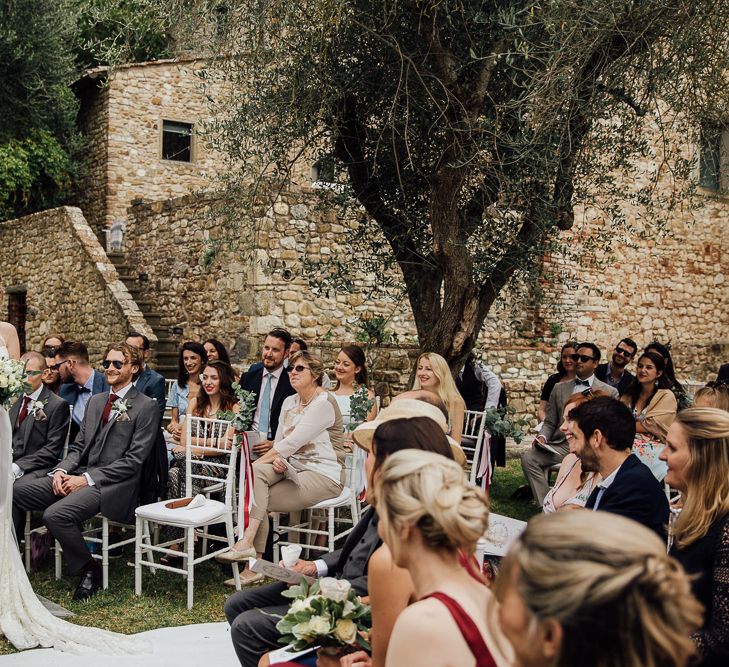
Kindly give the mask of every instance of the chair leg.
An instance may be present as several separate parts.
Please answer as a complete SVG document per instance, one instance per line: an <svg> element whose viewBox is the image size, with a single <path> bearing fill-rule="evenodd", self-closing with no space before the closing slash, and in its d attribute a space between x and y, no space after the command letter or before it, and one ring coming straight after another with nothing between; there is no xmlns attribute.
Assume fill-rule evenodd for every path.
<svg viewBox="0 0 729 667"><path fill-rule="evenodd" d="M152 544L151 539L151 535L148 521L144 519L143 524L143 529L142 534L143 540L143 544L148 546ZM154 552L150 549L143 549L143 554L146 554L147 559L149 563L154 563ZM156 568L150 568L153 575L155 575L157 571Z"/></svg>
<svg viewBox="0 0 729 667"><path fill-rule="evenodd" d="M102 584L103 590L108 590L108 565L109 561L108 556L109 547L108 540L108 521L106 517L102 517Z"/></svg>
<svg viewBox="0 0 729 667"><path fill-rule="evenodd" d="M62 577L62 551L61 546L58 540L54 540L55 542L55 578L59 581Z"/></svg>
<svg viewBox="0 0 729 667"><path fill-rule="evenodd" d="M273 553L274 563L278 564L280 560L280 551L279 540L274 540L273 545ZM274 512L272 522L272 528L274 535L279 534L279 523L280 515L278 512Z"/></svg>
<svg viewBox="0 0 729 667"><path fill-rule="evenodd" d="M229 546L232 548L235 543L232 515L228 514L226 518L226 532ZM238 563L236 562L232 562L233 578L235 582L236 591L241 591L241 586Z"/></svg>
<svg viewBox="0 0 729 667"><path fill-rule="evenodd" d="M187 567L187 608L190 609L193 607L194 575L194 528L186 528L186 535Z"/></svg>
<svg viewBox="0 0 729 667"><path fill-rule="evenodd" d="M31 521L31 512L27 510L26 514L26 518L24 534L24 552L25 568L27 573L30 573L31 565L31 550L30 543Z"/></svg>
<svg viewBox="0 0 729 667"><path fill-rule="evenodd" d="M334 543L335 527L334 522L335 516L335 512L333 507L328 508L328 549L331 553L334 549Z"/></svg>
<svg viewBox="0 0 729 667"><path fill-rule="evenodd" d="M135 528L135 595L139 597L142 593L142 567L141 563L142 559L142 543L144 526L144 522L140 517L136 517Z"/></svg>

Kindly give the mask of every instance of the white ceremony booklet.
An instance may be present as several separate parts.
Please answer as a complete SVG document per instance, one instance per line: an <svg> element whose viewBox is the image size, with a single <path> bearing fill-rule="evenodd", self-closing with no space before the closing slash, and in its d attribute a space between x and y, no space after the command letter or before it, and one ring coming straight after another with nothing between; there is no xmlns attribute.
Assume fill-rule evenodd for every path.
<svg viewBox="0 0 729 667"><path fill-rule="evenodd" d="M501 557L505 556L511 543L526 529L527 522L494 513L489 513L489 526L487 532L478 542L476 549L486 555L500 556Z"/></svg>
<svg viewBox="0 0 729 667"><path fill-rule="evenodd" d="M262 574L268 578L275 579L291 585L298 585L303 577L310 585L316 579L300 573L293 570L262 559L256 559L250 558L249 565L251 571Z"/></svg>
<svg viewBox="0 0 729 667"><path fill-rule="evenodd" d="M318 649L318 646L305 649L301 651L296 651L292 652L288 650L288 646L287 646L267 653L270 665L278 664L290 661L298 657L314 652Z"/></svg>

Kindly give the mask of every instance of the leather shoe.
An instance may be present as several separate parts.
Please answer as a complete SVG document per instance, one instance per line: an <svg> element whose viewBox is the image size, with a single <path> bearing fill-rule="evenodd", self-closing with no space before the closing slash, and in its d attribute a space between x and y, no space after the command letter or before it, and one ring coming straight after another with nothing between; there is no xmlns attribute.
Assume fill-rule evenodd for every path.
<svg viewBox="0 0 729 667"><path fill-rule="evenodd" d="M81 601L89 599L102 587L102 572L101 568L93 559L86 567L83 573L80 581L73 596L73 601Z"/></svg>

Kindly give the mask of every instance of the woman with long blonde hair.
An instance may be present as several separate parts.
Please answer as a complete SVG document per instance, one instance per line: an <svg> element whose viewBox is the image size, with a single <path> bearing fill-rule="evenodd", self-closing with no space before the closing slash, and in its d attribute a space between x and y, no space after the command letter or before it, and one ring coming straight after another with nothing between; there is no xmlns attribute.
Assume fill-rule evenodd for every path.
<svg viewBox="0 0 729 667"><path fill-rule="evenodd" d="M446 404L450 429L448 435L460 444L463 430L465 407L465 403L458 390L447 362L443 357L435 353L428 352L421 354L417 361L415 379L412 389L429 391L439 396Z"/></svg>
<svg viewBox="0 0 729 667"><path fill-rule="evenodd" d="M667 445L660 457L669 465L665 480L671 487L680 491L683 506L670 534L672 544L670 553L681 563L689 574L696 575L692 582L693 593L705 608L704 624L692 636L701 657L700 665L704 667L729 664L729 413L721 409L698 407L679 412L667 435Z"/></svg>
<svg viewBox="0 0 729 667"><path fill-rule="evenodd" d="M536 516L509 550L496 583L496 595L501 604L499 614L502 630L515 649L518 667L684 667L695 650L688 634L701 624L701 607L691 594L689 579L679 564L667 555L664 543L650 530L636 522L616 514L576 511Z"/></svg>

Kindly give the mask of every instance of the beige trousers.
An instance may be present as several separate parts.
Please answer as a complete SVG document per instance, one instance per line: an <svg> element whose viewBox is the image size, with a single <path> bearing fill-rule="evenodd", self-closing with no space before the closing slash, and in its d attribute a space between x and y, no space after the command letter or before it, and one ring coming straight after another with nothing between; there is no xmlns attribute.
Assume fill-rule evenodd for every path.
<svg viewBox="0 0 729 667"><path fill-rule="evenodd" d="M253 464L255 504L251 511L251 518L260 520L261 524L254 539L253 546L259 554L264 551L268 533L267 513L272 511L281 512L298 512L326 499L337 497L341 492L342 486L324 475L311 471L299 471L297 477L299 484L286 479L283 474L275 472L272 464Z"/></svg>

